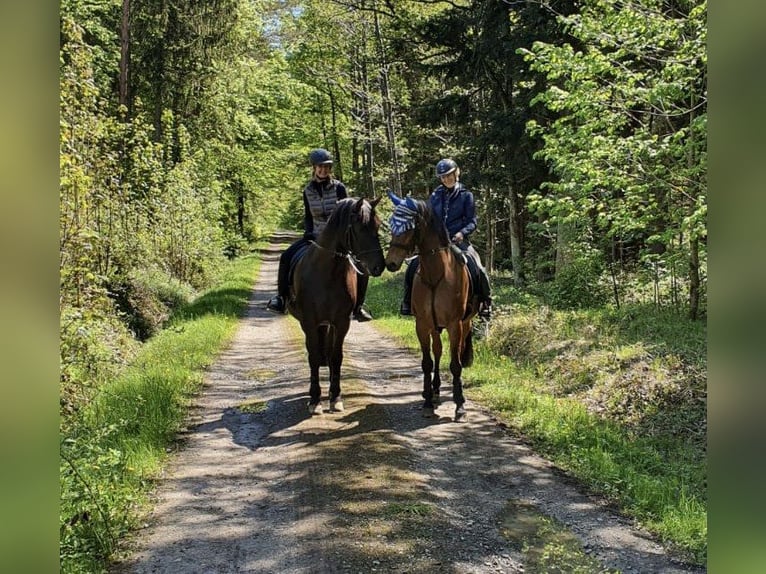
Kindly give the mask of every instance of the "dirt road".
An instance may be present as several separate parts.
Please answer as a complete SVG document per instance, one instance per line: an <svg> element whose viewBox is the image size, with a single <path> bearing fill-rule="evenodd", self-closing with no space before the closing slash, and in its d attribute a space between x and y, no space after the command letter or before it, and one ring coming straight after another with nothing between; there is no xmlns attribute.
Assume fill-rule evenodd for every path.
<svg viewBox="0 0 766 574"><path fill-rule="evenodd" d="M346 412L308 416L308 370L300 327L294 319L265 311L265 302L275 289L278 247L276 243L266 255L248 310L235 339L211 368L181 450L175 454L159 489L155 512L135 543L134 554L114 570L121 573L397 573L594 572L671 573L704 572L669 560L662 548L597 502L581 493L573 483L503 430L488 413L469 400L467 421L452 423L451 388L444 387L439 419L425 419L419 414L421 376L418 356L401 349L375 329L375 323L353 323L347 339L342 385ZM327 391L327 373L322 369L323 396Z"/></svg>

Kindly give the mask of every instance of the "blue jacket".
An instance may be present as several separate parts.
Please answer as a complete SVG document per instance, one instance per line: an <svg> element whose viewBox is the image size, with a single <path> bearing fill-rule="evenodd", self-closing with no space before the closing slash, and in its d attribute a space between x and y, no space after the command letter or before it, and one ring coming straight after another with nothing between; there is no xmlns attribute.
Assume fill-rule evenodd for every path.
<svg viewBox="0 0 766 574"><path fill-rule="evenodd" d="M474 195L458 181L454 188L450 190L443 185L438 186L431 194L429 200L436 217L441 218L445 223L450 239L458 232L461 232L465 238L463 247L465 248L469 242L469 236L475 231L477 224Z"/></svg>

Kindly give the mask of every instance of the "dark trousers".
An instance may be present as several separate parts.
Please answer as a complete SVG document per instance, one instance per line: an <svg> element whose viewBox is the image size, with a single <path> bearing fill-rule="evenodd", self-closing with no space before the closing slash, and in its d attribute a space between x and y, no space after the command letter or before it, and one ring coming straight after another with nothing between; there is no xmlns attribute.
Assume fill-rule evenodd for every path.
<svg viewBox="0 0 766 574"><path fill-rule="evenodd" d="M280 255L277 290L279 295L286 300L289 296L289 275L292 262L297 253L303 248L310 244L309 240L302 238L292 244ZM355 311L361 308L365 300L370 276L357 274L357 302Z"/></svg>
<svg viewBox="0 0 766 574"><path fill-rule="evenodd" d="M298 251L310 244L309 240L302 238L292 244L281 254L279 263L277 289L278 293L283 299L287 299L289 295L289 275L292 261Z"/></svg>

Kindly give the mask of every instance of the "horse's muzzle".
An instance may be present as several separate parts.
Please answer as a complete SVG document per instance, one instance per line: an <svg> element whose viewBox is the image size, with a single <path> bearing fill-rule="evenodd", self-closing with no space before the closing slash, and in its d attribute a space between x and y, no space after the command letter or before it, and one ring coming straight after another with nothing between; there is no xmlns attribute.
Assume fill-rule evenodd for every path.
<svg viewBox="0 0 766 574"><path fill-rule="evenodd" d="M397 262L393 261L389 261L386 263L386 267L389 271L394 272L401 268L402 262L402 261Z"/></svg>
<svg viewBox="0 0 766 574"><path fill-rule="evenodd" d="M384 263L374 265L371 269L370 267L369 272L371 276L377 277L381 275L385 269L385 267Z"/></svg>

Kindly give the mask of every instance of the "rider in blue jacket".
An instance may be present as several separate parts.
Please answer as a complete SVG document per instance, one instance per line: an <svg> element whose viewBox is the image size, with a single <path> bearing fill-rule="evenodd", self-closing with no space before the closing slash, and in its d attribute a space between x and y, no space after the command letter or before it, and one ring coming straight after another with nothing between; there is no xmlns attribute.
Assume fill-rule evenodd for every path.
<svg viewBox="0 0 766 574"><path fill-rule="evenodd" d="M444 221L450 238L467 256L468 264L479 278L479 285L475 286L480 302L479 316L488 320L491 315L491 294L488 275L481 262L479 255L469 241L469 237L477 228L474 196L459 180L460 171L456 163L451 159L441 159L436 166L436 174L442 183L431 193L429 199L434 215ZM411 296L412 282L419 264L417 257L410 261L405 274L404 296L400 309L400 315L411 315Z"/></svg>

